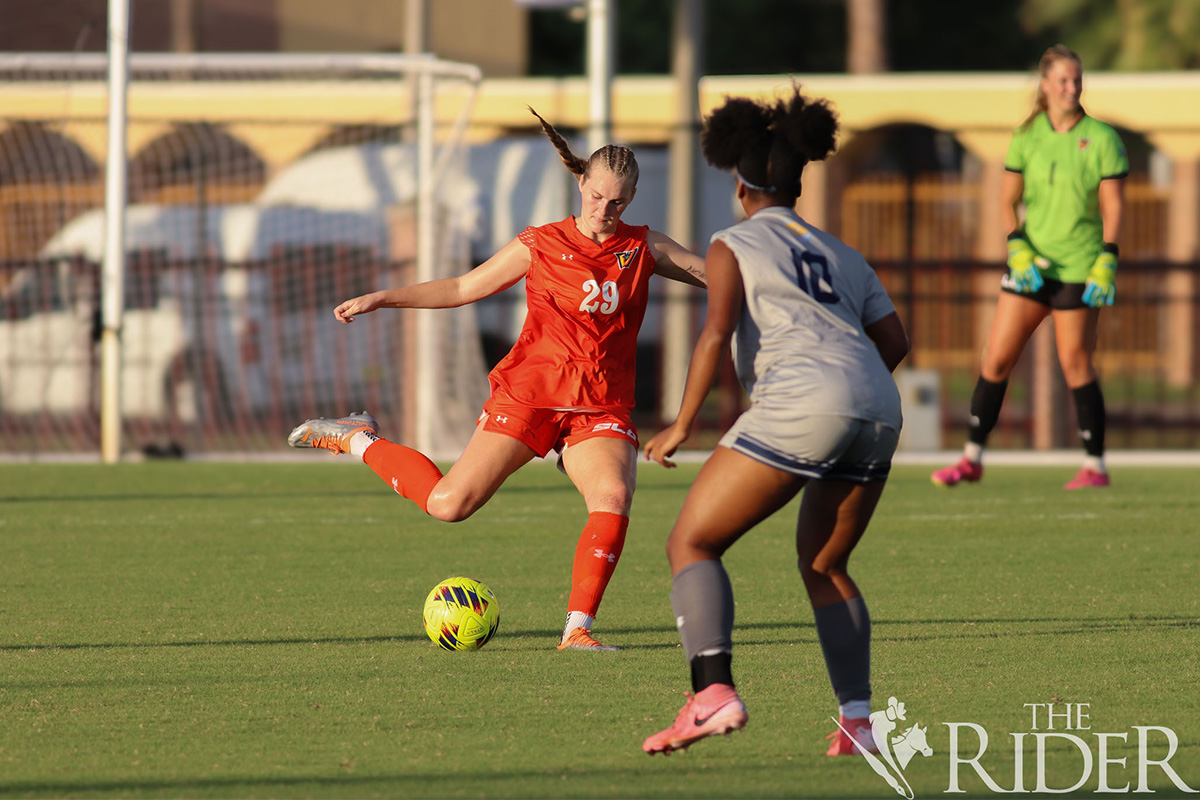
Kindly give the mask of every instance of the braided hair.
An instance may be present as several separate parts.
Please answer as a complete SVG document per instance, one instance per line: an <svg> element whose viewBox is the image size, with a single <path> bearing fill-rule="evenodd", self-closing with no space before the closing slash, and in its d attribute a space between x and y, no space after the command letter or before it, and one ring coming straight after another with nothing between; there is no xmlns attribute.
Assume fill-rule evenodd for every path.
<svg viewBox="0 0 1200 800"><path fill-rule="evenodd" d="M574 175L586 179L594 168L603 168L618 178L629 180L636 186L639 175L639 168L633 152L630 148L620 145L608 144L598 149L586 160L574 154L565 138L531 107L527 106L530 112L539 120L542 130L555 147L567 169Z"/></svg>
<svg viewBox="0 0 1200 800"><path fill-rule="evenodd" d="M745 187L794 203L799 194L802 170L808 162L824 160L835 150L838 120L827 100L805 98L798 85L793 85L792 96L773 102L761 102L743 97L730 97L705 119L700 137L701 151L707 162L716 169L734 170Z"/></svg>

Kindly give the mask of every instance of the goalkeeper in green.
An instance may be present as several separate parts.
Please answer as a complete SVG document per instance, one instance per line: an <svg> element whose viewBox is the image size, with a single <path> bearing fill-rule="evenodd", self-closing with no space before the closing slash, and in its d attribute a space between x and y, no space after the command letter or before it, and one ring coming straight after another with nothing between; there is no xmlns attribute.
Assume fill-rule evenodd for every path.
<svg viewBox="0 0 1200 800"><path fill-rule="evenodd" d="M1111 127L1087 115L1081 105L1082 65L1078 55L1061 44L1048 49L1041 59L1037 108L1014 133L1005 161L1001 208L1008 228L1008 271L1002 280L995 318L985 347L980 374L971 401L968 438L961 461L931 474L933 483L944 486L977 481L982 477L982 457L987 438L998 419L1009 376L1030 337L1048 315L1053 316L1058 356L1066 382L1073 395L1078 425L1086 454L1084 465L1064 489L1109 486L1109 478L1104 463L1105 407L1093 363L1100 309L1113 303L1128 157L1118 135ZM1017 213L1022 201L1025 207L1023 223Z"/></svg>

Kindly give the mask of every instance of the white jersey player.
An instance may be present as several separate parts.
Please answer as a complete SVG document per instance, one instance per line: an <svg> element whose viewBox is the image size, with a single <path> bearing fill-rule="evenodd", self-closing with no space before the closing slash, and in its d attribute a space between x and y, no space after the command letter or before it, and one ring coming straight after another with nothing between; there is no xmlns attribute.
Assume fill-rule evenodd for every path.
<svg viewBox="0 0 1200 800"><path fill-rule="evenodd" d="M893 303L863 256L836 238L805 223L791 208L775 206L759 210L751 219L715 234L712 241L724 243L736 257L742 282L745 308L738 321L733 348L738 377L751 399L751 408L722 439L720 444L782 469L810 477L884 477L891 453L881 454L882 463L856 459L840 465L830 474L828 439L839 437L855 422L875 423L897 435L901 426L901 404L895 381L864 328L896 312Z"/></svg>
<svg viewBox="0 0 1200 800"><path fill-rule="evenodd" d="M908 352L907 334L877 277L859 254L835 238L807 224L793 212L805 163L823 159L833 151L837 122L827 102L806 100L796 88L790 99L769 104L731 97L705 121L701 142L706 160L714 167L736 171L738 198L749 219L715 235L706 258L709 298L707 317L692 357L680 411L674 423L646 443L645 456L664 464L689 434L727 347L734 341L738 374L751 397L751 407L739 418L701 470L666 544L673 577L671 600L695 691L672 726L646 739L642 749L650 754L684 748L701 738L744 728L749 716L732 679L733 593L720 557L736 540L803 490L796 537L799 568L813 608L817 632L840 711L827 755L847 755L876 750L870 727L870 624L866 605L848 571L849 555L863 534L882 493L901 426L900 399L890 373Z"/></svg>

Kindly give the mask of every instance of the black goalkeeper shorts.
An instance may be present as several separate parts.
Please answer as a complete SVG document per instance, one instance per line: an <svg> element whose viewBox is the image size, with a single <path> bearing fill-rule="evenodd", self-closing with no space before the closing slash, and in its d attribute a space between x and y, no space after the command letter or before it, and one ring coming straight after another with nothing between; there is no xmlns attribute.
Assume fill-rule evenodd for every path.
<svg viewBox="0 0 1200 800"><path fill-rule="evenodd" d="M1068 310L1081 309L1090 307L1082 300L1086 283L1065 283L1051 279L1045 279L1043 284L1036 292L1020 292L1013 288L1009 280L1009 274L1006 270L1001 282L1001 291L1030 299L1054 310Z"/></svg>

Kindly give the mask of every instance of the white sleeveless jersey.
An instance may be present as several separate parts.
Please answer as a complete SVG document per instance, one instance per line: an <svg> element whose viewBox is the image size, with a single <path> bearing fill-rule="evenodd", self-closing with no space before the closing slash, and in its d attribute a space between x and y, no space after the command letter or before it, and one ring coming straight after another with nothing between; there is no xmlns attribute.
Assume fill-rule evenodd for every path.
<svg viewBox="0 0 1200 800"><path fill-rule="evenodd" d="M733 343L736 372L752 403L795 404L799 414L844 416L884 423L900 429L902 404L893 378L864 328L896 310L878 278L861 254L831 235L808 224L789 208L767 207L742 222L714 234L712 242L721 241L730 248L738 262L744 289L744 305Z"/></svg>

